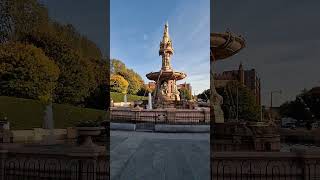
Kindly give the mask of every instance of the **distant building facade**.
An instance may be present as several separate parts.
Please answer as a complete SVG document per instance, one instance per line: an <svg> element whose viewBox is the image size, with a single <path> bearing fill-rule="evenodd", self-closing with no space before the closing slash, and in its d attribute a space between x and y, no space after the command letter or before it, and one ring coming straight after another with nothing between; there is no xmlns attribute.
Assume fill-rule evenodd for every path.
<svg viewBox="0 0 320 180"><path fill-rule="evenodd" d="M223 72L219 74L215 74L215 84L216 88L220 88L226 86L227 83L231 81L235 81L239 82L251 90L252 93L255 97L256 101L258 105L261 105L261 83L260 79L257 75L257 73L255 69L248 70L244 70L242 63L240 63L238 70L226 71Z"/></svg>

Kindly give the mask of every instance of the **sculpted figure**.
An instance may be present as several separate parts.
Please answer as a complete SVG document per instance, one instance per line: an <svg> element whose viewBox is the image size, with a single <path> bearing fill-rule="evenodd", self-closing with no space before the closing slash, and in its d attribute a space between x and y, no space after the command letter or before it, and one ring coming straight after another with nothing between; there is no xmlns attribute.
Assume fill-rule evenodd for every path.
<svg viewBox="0 0 320 180"><path fill-rule="evenodd" d="M163 95L167 95L168 93L168 87L167 82L164 82L162 85L161 90L162 88L162 93Z"/></svg>

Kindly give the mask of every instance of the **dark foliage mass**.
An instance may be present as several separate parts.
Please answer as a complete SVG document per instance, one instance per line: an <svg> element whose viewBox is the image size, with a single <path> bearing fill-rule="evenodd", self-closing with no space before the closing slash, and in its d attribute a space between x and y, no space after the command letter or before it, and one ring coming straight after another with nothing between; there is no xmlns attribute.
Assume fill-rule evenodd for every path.
<svg viewBox="0 0 320 180"><path fill-rule="evenodd" d="M314 88L310 90L303 90L300 94L296 96L295 100L286 102L280 106L280 113L282 117L290 117L299 120L305 120L309 122L320 119L320 88Z"/></svg>
<svg viewBox="0 0 320 180"><path fill-rule="evenodd" d="M254 97L248 88L244 86L237 82L229 82L226 86L222 88L218 88L217 91L223 98L223 102L222 107L226 119L234 119L236 118L237 110L237 103L238 105L238 118L244 120L255 121L259 121L260 119L260 108L257 104Z"/></svg>
<svg viewBox="0 0 320 180"><path fill-rule="evenodd" d="M103 58L102 53L95 43L79 33L71 24L64 25L49 18L47 9L36 0L2 0L0 3L0 40L2 44L10 44L12 51L5 46L1 46L0 63L1 70L0 72L1 90L0 95L4 95L17 96L27 98L38 99L43 96L57 103L62 103L101 109L105 109L108 95L107 90L109 82L109 64L107 59ZM12 59L18 63L27 63L27 66L19 66L21 72L33 75L28 78L22 78L18 81L31 87L43 87L43 89L50 85L50 93L46 90L39 88L35 90L22 90L18 84L11 84L19 74L15 71L8 72L8 59ZM52 62L41 69L49 72L37 73L31 67L36 66L41 66L48 61ZM54 79L51 72L58 72L58 77ZM47 85L45 79L54 80ZM16 48L20 48L20 53L14 53ZM15 89L14 93L8 94L11 89ZM30 58L35 58L34 62L30 61ZM22 44L26 45L23 48ZM9 78L8 73L11 73ZM10 84L10 90L8 84Z"/></svg>

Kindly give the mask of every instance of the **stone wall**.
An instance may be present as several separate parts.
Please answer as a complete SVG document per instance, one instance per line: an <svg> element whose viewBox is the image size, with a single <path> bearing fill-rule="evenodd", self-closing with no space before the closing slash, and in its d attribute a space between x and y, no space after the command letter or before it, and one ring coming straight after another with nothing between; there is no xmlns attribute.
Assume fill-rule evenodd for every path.
<svg viewBox="0 0 320 180"><path fill-rule="evenodd" d="M45 137L49 136L51 132L50 131L49 129L35 128L34 129L28 130L13 130L11 131L13 136L13 143L19 143L38 142L43 141ZM68 128L66 129L54 129L53 132L55 139L58 140L75 139L77 136L77 132L75 128Z"/></svg>
<svg viewBox="0 0 320 180"><path fill-rule="evenodd" d="M119 122L123 121L130 122L149 121L157 123L176 124L186 124L201 123L205 124L210 122L210 108L192 109L176 109L172 108L164 109L153 109L151 110L135 108L126 109L122 108L111 108L111 120L114 122Z"/></svg>

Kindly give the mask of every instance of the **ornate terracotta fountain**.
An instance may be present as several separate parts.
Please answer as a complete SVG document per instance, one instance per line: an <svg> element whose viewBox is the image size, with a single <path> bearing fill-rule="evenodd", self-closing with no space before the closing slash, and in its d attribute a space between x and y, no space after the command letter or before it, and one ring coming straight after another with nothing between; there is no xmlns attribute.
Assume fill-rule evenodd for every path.
<svg viewBox="0 0 320 180"><path fill-rule="evenodd" d="M175 102L180 100L180 95L176 83L176 81L184 79L187 75L185 73L176 71L172 68L171 63L171 56L173 55L174 51L172 44L172 42L170 38L169 33L168 23L166 23L164 29L163 37L160 43L159 56L162 56L162 66L161 71L148 73L146 76L149 80L152 80L156 82L156 86L154 98L154 107L159 108L174 107Z"/></svg>

